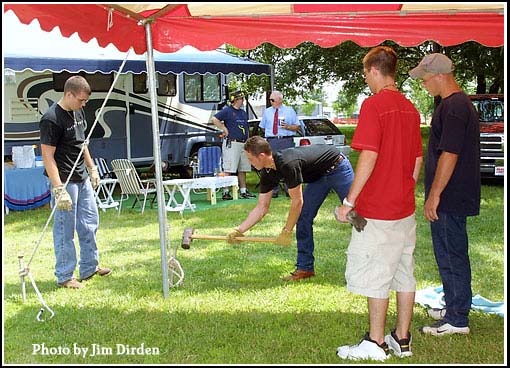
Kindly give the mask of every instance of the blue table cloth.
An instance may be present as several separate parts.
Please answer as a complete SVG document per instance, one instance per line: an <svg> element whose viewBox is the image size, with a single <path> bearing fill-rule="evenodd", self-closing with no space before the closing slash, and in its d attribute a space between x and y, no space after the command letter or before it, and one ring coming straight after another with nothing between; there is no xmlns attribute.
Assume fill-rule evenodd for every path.
<svg viewBox="0 0 510 368"><path fill-rule="evenodd" d="M22 169L10 167L6 165L4 171L4 205L8 208L14 210L24 210L33 209L44 205L50 202L51 197L50 184L49 180L44 174L44 167L38 167Z"/></svg>

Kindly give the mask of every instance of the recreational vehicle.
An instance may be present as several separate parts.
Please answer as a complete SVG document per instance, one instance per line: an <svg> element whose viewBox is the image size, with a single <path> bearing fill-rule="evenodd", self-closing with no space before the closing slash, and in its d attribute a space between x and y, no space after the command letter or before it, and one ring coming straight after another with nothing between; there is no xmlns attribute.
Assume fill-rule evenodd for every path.
<svg viewBox="0 0 510 368"><path fill-rule="evenodd" d="M84 108L88 125L87 135L97 116L97 123L90 138L89 149L94 157L104 157L108 162L116 158L129 158L138 166L153 164L153 143L150 100L144 56L138 55L128 59L101 114L99 112L123 59L94 58L90 55L82 58L60 57L33 57L9 55L4 58L4 155L10 155L13 146L39 143L38 123L40 118L50 105L62 96L64 83L70 75L81 74L87 79L92 89L91 97ZM209 120L226 103L228 94L227 77L228 73L271 74L271 66L239 58L220 51L210 51L202 52L190 49L171 54L155 53L157 98L162 160L172 167L179 168L186 174L197 149L205 145L221 145L220 133Z"/></svg>

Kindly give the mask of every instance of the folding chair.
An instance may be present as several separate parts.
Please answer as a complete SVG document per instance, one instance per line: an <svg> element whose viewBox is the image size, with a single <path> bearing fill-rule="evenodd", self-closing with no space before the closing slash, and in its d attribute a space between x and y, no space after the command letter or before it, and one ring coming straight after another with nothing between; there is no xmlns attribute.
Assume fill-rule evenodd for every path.
<svg viewBox="0 0 510 368"><path fill-rule="evenodd" d="M218 146L208 146L199 148L197 153L198 159L198 165L196 177L212 176L222 171L222 165L221 148ZM204 193L205 192L193 188L193 192L196 194Z"/></svg>
<svg viewBox="0 0 510 368"><path fill-rule="evenodd" d="M94 162L98 170L99 175L100 179L99 185L96 189L95 194L98 207L104 211L109 208L118 208L119 202L115 201L113 197L113 193L118 181L115 177L114 173L110 171L110 170L106 161L104 158L93 158Z"/></svg>
<svg viewBox="0 0 510 368"><path fill-rule="evenodd" d="M103 158L94 158L93 160L98 170L99 175L101 179L111 178L115 178L114 174L110 169L105 159Z"/></svg>
<svg viewBox="0 0 510 368"><path fill-rule="evenodd" d="M219 173L221 170L221 148L218 146L210 146L208 147L203 147L199 148L198 153L198 176L212 176L216 173Z"/></svg>
<svg viewBox="0 0 510 368"><path fill-rule="evenodd" d="M140 203L142 207L142 215L144 211L148 195L153 193L153 197L150 202L151 208L156 198L157 190L155 186L156 182L156 179L141 180L132 162L127 159L114 159L111 163L120 185L122 192L119 209L119 213L120 215L123 200L129 198L129 195L135 195L135 201L132 207L133 209L137 203ZM143 205L141 201L140 196L143 196Z"/></svg>

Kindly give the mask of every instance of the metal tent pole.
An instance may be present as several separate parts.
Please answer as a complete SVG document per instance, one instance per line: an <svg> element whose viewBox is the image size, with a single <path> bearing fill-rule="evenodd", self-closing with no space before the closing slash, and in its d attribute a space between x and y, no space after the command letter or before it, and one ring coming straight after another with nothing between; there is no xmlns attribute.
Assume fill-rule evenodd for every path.
<svg viewBox="0 0 510 368"><path fill-rule="evenodd" d="M166 246L166 234L167 220L166 216L164 192L162 182L161 152L160 148L159 123L157 100L155 77L155 64L153 54L152 35L149 21L145 25L147 44L147 66L148 88L150 92L153 139L153 152L155 165L155 172L157 188L157 198L158 208L159 228L161 255L161 262L163 282L163 295L167 299L169 290L168 270Z"/></svg>

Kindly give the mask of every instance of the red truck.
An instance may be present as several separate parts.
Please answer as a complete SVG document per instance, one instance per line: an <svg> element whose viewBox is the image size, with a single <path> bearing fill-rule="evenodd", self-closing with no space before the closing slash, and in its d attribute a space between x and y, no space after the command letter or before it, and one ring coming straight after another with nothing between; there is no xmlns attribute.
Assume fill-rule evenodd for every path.
<svg viewBox="0 0 510 368"><path fill-rule="evenodd" d="M478 95L469 95L479 115L480 127L480 162L481 176L487 178L498 178L503 179L505 173L504 162L504 132L505 128L504 115L504 94L480 94Z"/></svg>

